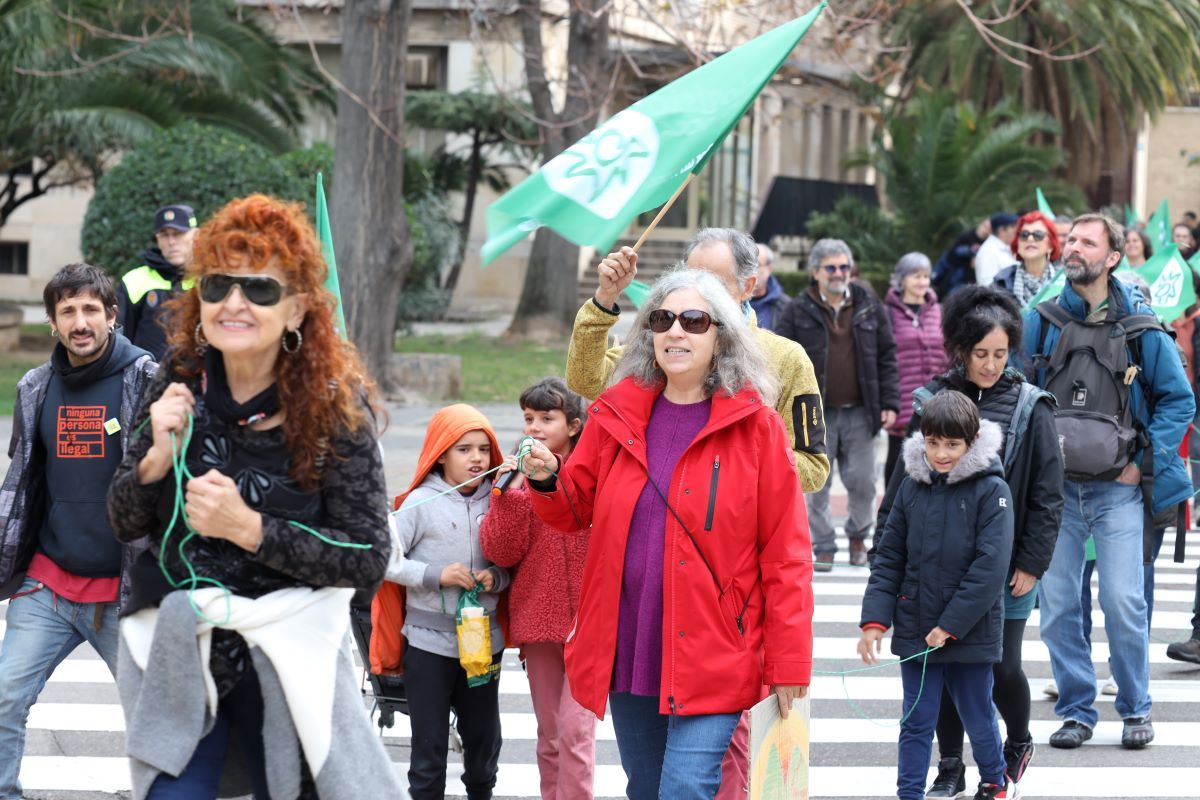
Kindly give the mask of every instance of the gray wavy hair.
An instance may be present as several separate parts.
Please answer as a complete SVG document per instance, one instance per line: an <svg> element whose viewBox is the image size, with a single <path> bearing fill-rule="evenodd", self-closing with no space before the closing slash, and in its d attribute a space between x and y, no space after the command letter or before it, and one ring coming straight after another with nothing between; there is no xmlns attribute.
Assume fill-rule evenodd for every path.
<svg viewBox="0 0 1200 800"><path fill-rule="evenodd" d="M747 279L757 276L758 262L758 247L750 235L737 229L727 228L706 227L698 231L688 242L685 249L684 258L685 263L694 251L700 247L716 243L724 243L730 248L735 264L735 278L739 291L744 290Z"/></svg>
<svg viewBox="0 0 1200 800"><path fill-rule="evenodd" d="M819 267L822 260L831 256L845 255L852 271L855 265L853 254L848 244L842 240L826 238L818 240L811 249L808 260L809 270L815 270Z"/></svg>
<svg viewBox="0 0 1200 800"><path fill-rule="evenodd" d="M630 376L643 386L654 387L665 382L665 374L657 364L654 343L654 335L648 327L648 314L660 308L668 295L682 289L695 289L708 305L708 312L718 324L712 364L704 384L705 395L710 397L720 391L730 395L745 388L755 389L767 405L773 405L778 395L778 382L761 353L744 313L718 278L704 270L690 269L679 263L658 280L639 310L623 354L609 382L610 387Z"/></svg>

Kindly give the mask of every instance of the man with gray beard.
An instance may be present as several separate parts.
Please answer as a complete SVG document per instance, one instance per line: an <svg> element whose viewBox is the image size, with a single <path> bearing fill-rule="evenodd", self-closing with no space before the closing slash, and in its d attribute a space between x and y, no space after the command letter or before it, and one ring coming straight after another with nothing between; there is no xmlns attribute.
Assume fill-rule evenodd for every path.
<svg viewBox="0 0 1200 800"><path fill-rule="evenodd" d="M1193 395L1173 341L1139 293L1113 278L1112 273L1122 259L1124 231L1116 222L1100 214L1085 214L1075 220L1062 249L1067 283L1057 301L1043 302L1025 317L1024 349L1034 365L1036 383L1057 396L1056 420L1066 469L1063 515L1054 554L1040 585L1041 636L1047 645L1059 694L1055 710L1064 725L1049 738L1052 747L1072 749L1090 739L1100 716L1095 708L1096 678L1090 650L1084 637L1081 595L1085 542L1093 538L1112 672L1119 689L1114 706L1123 721L1122 747L1142 749L1155 738L1150 713L1147 605L1143 590L1146 516L1187 500L1193 490L1178 448L1196 411Z"/></svg>

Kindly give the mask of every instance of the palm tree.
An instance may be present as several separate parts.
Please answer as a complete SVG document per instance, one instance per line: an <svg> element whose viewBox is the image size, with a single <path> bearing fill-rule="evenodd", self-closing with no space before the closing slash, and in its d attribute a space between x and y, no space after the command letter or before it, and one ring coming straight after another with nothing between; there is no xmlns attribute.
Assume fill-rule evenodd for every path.
<svg viewBox="0 0 1200 800"><path fill-rule="evenodd" d="M0 0L0 83L0 174L0 227L19 206L57 186L96 180L114 154L155 132L186 120L230 129L278 153L291 149L308 103L332 105L332 93L305 57L277 42L263 27L240 17L234 0L195 0L187 4L156 0L44 0L40 2Z"/></svg>
<svg viewBox="0 0 1200 800"><path fill-rule="evenodd" d="M992 109L978 110L973 103L957 101L949 92L932 92L894 110L869 152L857 154L846 162L847 167L872 165L877 169L886 204L886 213L867 207L855 199L842 199L831 214L811 215L806 227L809 238L831 236L852 242L863 272L874 280L886 277L899 254L920 250L935 259L962 231L999 209L1029 207L1034 203L1034 186L1040 185L1052 203L1078 207L1083 201L1080 191L1051 176L1064 157L1060 149L1035 142L1039 136L1051 137L1059 131L1056 121L1047 114L1023 112L1013 101L1004 101Z"/></svg>
<svg viewBox="0 0 1200 800"><path fill-rule="evenodd" d="M1128 163L1137 126L1143 112L1155 115L1174 97L1186 97L1200 81L1200 4L1194 0L995 0L971 3L960 0L906 0L883 25L884 62L901 59L897 66L902 98L913 98L929 88L943 88L984 108L1010 99L1026 109L1046 112L1058 122L1057 141L1071 153L1064 172L1071 183L1086 188L1094 207L1124 199L1107 190L1104 178Z"/></svg>

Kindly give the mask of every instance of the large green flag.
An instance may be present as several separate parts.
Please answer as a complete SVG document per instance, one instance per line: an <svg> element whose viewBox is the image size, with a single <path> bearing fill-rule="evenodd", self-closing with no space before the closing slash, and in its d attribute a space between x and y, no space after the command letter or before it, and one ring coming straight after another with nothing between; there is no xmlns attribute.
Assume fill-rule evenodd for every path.
<svg viewBox="0 0 1200 800"><path fill-rule="evenodd" d="M1053 222L1054 218L1055 218L1052 209L1042 191L1041 187L1036 187L1036 196L1038 208L1039 211Z"/></svg>
<svg viewBox="0 0 1200 800"><path fill-rule="evenodd" d="M318 173L316 177L315 202L315 216L317 233L321 243L323 256L328 268L328 274L325 286L335 297L335 320L338 331L345 337L346 329L339 282L328 210L324 191L322 174Z"/></svg>
<svg viewBox="0 0 1200 800"><path fill-rule="evenodd" d="M1171 223L1168 202L1165 198L1149 220L1146 227L1146 233L1154 249L1158 250L1171 242Z"/></svg>
<svg viewBox="0 0 1200 800"><path fill-rule="evenodd" d="M1114 271L1114 277L1120 279L1124 276L1136 275L1146 282L1150 291L1151 307L1165 323L1170 323L1196 302L1191 269L1181 256L1176 245L1172 243L1157 251L1138 269L1131 268L1126 261ZM1057 297L1065 287L1066 277L1065 268L1024 307L1026 312L1044 300Z"/></svg>
<svg viewBox="0 0 1200 800"><path fill-rule="evenodd" d="M489 206L486 213L488 236L481 253L485 265L539 227L547 226L574 243L606 251L638 215L665 203L689 176L700 171L810 27L827 3L823 0L814 10L757 38L688 73L607 120Z"/></svg>

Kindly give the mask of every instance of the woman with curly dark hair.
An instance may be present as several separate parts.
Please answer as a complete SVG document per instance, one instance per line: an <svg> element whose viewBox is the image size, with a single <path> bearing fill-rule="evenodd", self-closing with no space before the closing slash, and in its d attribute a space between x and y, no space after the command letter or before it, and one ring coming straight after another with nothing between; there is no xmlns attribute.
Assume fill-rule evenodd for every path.
<svg viewBox="0 0 1200 800"><path fill-rule="evenodd" d="M993 668L993 698L1007 729L1004 752L1009 778L1018 784L1035 751L1029 728L1031 701L1029 685L1022 667L1022 643L1025 628L1037 598L1037 583L1049 564L1057 539L1062 509L1063 470L1051 396L1027 383L1022 372L1010 365L1010 355L1021 352L1022 323L1019 308L1011 295L994 287L968 286L953 294L945 305L941 323L947 352L952 361L951 369L914 393L914 411L909 434L919 429L923 403L937 393L951 389L964 394L977 404L982 419L997 423L1005 434L1002 452L1005 479L1013 496L1014 540L1004 601L1003 657ZM943 695L937 730L940 757L938 774L926 797L954 797L965 789L965 768L962 762L964 727L947 693ZM879 514L876 532L882 531L901 483L902 471L897 470L889 483Z"/></svg>
<svg viewBox="0 0 1200 800"><path fill-rule="evenodd" d="M109 491L109 515L118 539L149 544L132 566L132 599L122 610L119 680L136 798L215 798L227 766L227 750L239 750L246 773L237 787L258 797L380 797L400 795L393 769L362 707L353 665L345 653L350 601L356 590L374 591L384 576L390 553L384 480L375 427L374 390L352 345L342 340L333 325L334 298L324 287L327 271L316 236L301 207L259 194L230 202L200 229L189 274L196 286L170 303L170 346L156 378L146 390L136 429Z"/></svg>

